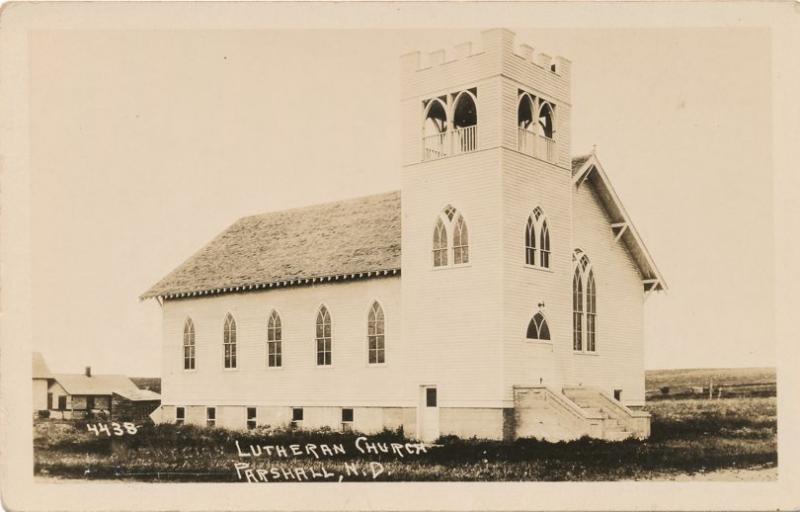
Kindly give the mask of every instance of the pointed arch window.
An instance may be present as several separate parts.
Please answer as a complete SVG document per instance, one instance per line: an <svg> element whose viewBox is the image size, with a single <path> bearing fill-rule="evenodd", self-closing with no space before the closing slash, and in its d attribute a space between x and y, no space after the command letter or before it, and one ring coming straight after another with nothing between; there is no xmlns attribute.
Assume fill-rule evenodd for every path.
<svg viewBox="0 0 800 512"><path fill-rule="evenodd" d="M331 329L332 325L330 313L324 305L319 308L316 320L316 332L315 336L316 342L317 366L330 366L332 363L332 334Z"/></svg>
<svg viewBox="0 0 800 512"><path fill-rule="evenodd" d="M587 277L586 296L586 316L587 320L586 333L586 347L587 351L594 352L595 348L596 322L596 300L595 283L593 270L589 269Z"/></svg>
<svg viewBox="0 0 800 512"><path fill-rule="evenodd" d="M546 320L541 312L537 312L530 321L527 330L527 339L549 341L550 339L550 332Z"/></svg>
<svg viewBox="0 0 800 512"><path fill-rule="evenodd" d="M229 369L233 369L237 368L237 346L236 323L230 312L226 317L224 325L223 339L224 357L224 368Z"/></svg>
<svg viewBox="0 0 800 512"><path fill-rule="evenodd" d="M267 331L267 363L269 368L278 368L282 367L282 328L280 316L273 310L268 320Z"/></svg>
<svg viewBox="0 0 800 512"><path fill-rule="evenodd" d="M549 230L546 218L541 209L537 206L529 216L526 224L525 233L525 261L526 265L534 266L544 268L549 268L550 258L550 243Z"/></svg>
<svg viewBox="0 0 800 512"><path fill-rule="evenodd" d="M383 309L376 300L370 309L368 316L368 360L369 364L384 364L386 360L385 355L385 322Z"/></svg>
<svg viewBox="0 0 800 512"><path fill-rule="evenodd" d="M527 265L535 265L536 247L536 237L535 222L532 216L529 216L526 226L525 235L525 260Z"/></svg>
<svg viewBox="0 0 800 512"><path fill-rule="evenodd" d="M597 310L597 294L593 266L588 257L577 249L573 255L574 268L573 285L573 347L574 351L596 352Z"/></svg>
<svg viewBox="0 0 800 512"><path fill-rule="evenodd" d="M448 248L446 228L442 219L438 219L434 230L433 245L434 267L446 266L448 263Z"/></svg>
<svg viewBox="0 0 800 512"><path fill-rule="evenodd" d="M461 215L459 214L454 228L453 243L453 260L454 264L464 264L469 262L468 230L466 223Z"/></svg>
<svg viewBox="0 0 800 512"><path fill-rule="evenodd" d="M183 350L184 370L195 370L195 328L191 318L187 318L184 325L183 336Z"/></svg>
<svg viewBox="0 0 800 512"><path fill-rule="evenodd" d="M433 238L433 263L434 267L448 266L450 259L449 245L452 245L452 261L454 265L465 264L469 262L469 233L465 218L452 205L448 205L442 211L437 219L434 229Z"/></svg>

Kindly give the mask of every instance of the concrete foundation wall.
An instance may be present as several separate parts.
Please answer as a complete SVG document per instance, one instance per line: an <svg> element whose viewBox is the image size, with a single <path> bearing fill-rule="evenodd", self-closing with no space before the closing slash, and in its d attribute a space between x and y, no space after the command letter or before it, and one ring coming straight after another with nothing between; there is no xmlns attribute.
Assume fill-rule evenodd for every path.
<svg viewBox="0 0 800 512"><path fill-rule="evenodd" d="M503 439L503 429L504 421L502 408L440 408L440 435L454 435L464 438L474 438L499 440Z"/></svg>

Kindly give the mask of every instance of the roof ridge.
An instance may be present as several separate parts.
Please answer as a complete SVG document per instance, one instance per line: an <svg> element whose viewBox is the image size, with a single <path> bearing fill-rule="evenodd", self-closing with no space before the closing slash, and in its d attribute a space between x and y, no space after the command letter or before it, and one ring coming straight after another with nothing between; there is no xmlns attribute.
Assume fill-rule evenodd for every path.
<svg viewBox="0 0 800 512"><path fill-rule="evenodd" d="M401 190L392 190L383 192L352 197L336 200L331 200L320 203L316 203L309 205L292 207L284 209L267 211L265 212L247 215L239 218L234 223L247 219L251 219L268 215L304 211L324 207L351 203L365 200L371 198L401 194Z"/></svg>

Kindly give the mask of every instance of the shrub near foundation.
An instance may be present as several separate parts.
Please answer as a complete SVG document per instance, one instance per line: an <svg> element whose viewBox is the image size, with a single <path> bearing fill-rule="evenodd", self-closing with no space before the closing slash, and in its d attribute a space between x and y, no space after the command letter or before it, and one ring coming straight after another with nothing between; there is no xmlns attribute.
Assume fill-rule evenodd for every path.
<svg viewBox="0 0 800 512"><path fill-rule="evenodd" d="M517 481L605 480L667 478L722 469L773 467L777 464L776 427L776 402L774 398L719 400L662 400L650 404L653 436L645 441L610 442L586 438L570 442L552 443L528 439L505 442L450 437L442 438L425 452L400 459L395 453L362 454L354 447L359 434L324 431L305 431L263 428L241 432L182 425L143 425L136 435L109 439L86 432L80 422L38 420L35 426L35 474L49 477L115 479L150 481L237 481L234 463L246 460L237 455L236 442L244 449L249 445L342 444L347 452L318 460L308 455L279 459L260 459L258 463L288 468L301 464L324 463L329 472L345 472L345 463L367 464L379 460L386 471L379 476L381 481L446 480L484 481L500 480ZM371 443L404 444L411 441L400 432L387 432L367 437ZM346 480L371 480L370 476L350 476Z"/></svg>

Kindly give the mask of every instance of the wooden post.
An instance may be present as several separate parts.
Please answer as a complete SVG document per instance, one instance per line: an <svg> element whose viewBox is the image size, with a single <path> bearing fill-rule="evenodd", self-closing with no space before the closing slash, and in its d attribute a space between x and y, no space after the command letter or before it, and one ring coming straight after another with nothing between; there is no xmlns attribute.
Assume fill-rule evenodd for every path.
<svg viewBox="0 0 800 512"><path fill-rule="evenodd" d="M710 377L709 382L709 399L713 398L713 378Z"/></svg>

